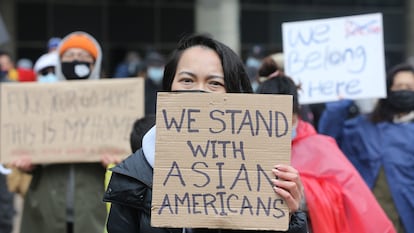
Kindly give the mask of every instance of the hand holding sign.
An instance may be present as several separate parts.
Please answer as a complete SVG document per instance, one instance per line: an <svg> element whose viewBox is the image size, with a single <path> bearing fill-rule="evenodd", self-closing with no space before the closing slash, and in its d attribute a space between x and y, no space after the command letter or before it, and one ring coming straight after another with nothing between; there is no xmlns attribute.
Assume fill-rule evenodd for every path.
<svg viewBox="0 0 414 233"><path fill-rule="evenodd" d="M277 194L279 194L285 200L288 207L291 213L297 211L300 205L300 201L304 198L304 193L303 186L301 182L299 173L296 169L291 166L285 165L276 165L272 171L277 179L272 179L274 186L273 188Z"/></svg>

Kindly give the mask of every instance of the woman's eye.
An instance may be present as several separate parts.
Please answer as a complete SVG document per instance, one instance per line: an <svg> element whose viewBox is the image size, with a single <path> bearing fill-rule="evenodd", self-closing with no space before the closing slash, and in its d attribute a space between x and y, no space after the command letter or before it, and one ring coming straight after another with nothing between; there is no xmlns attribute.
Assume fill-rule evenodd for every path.
<svg viewBox="0 0 414 233"><path fill-rule="evenodd" d="M209 85L218 86L224 86L221 82L213 81L209 83L211 84Z"/></svg>
<svg viewBox="0 0 414 233"><path fill-rule="evenodd" d="M190 78L181 78L181 80L179 81L186 83L191 83L194 81Z"/></svg>

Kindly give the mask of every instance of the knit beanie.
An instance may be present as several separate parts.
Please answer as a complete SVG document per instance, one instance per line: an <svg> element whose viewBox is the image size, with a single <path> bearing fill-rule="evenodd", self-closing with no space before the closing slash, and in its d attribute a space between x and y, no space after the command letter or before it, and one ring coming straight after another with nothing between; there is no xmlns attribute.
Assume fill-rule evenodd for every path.
<svg viewBox="0 0 414 233"><path fill-rule="evenodd" d="M65 40L60 43L62 43L59 50L59 54L61 55L67 50L71 48L79 48L83 49L87 51L96 59L98 55L98 51L97 47L91 38L90 39L87 35L81 34L72 34L74 35L70 35L70 37Z"/></svg>

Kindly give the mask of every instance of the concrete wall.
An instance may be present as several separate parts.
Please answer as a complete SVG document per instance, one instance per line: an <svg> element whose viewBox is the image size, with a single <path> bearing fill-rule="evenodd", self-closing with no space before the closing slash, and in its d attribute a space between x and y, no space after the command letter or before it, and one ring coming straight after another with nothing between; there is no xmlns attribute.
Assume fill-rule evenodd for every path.
<svg viewBox="0 0 414 233"><path fill-rule="evenodd" d="M195 31L201 33L207 33L211 34L214 38L222 42L232 48L235 52L240 54L240 43L241 45L240 37L239 14L240 16L239 4L239 0L196 0L195 13L195 22L196 27Z"/></svg>
<svg viewBox="0 0 414 233"><path fill-rule="evenodd" d="M15 1L13 0L1 0L0 3L0 13L3 20L4 26L5 26L8 33L9 40L5 43L0 44L0 49L8 52L12 54L14 58L16 54L16 44L15 37L16 39L15 18Z"/></svg>
<svg viewBox="0 0 414 233"><path fill-rule="evenodd" d="M407 0L406 3L407 5L406 10L406 14L407 25L405 29L406 29L406 42L405 46L406 50L405 56L407 58L411 57L411 61L414 65L414 13L413 15L414 9L414 0Z"/></svg>

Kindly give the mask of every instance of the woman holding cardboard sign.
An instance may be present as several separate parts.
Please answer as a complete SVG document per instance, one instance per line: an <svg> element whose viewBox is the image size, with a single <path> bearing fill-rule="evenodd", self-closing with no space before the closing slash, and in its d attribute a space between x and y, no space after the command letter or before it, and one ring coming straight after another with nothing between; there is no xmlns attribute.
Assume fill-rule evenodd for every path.
<svg viewBox="0 0 414 233"><path fill-rule="evenodd" d="M268 70L268 78L259 87L256 93L265 94L284 94L293 95L294 102L293 117L294 125L292 131L292 165L299 171L304 187L306 204L302 207L308 211L310 220L309 224L312 231L317 233L322 232L365 233L377 232L386 233L396 232L394 227L357 171L342 153L333 139L324 135L318 135L312 125L300 119L297 87L292 79L282 74L273 75L277 68L271 57L266 57L263 62L261 69Z"/></svg>
<svg viewBox="0 0 414 233"><path fill-rule="evenodd" d="M165 68L163 83L163 89L169 91L197 91L217 93L251 93L252 89L241 59L228 47L217 41L205 36L195 35L182 40L179 44ZM113 174L109 186L105 195L104 200L112 203L107 226L109 233L124 232L194 232L228 232L224 230L202 229L173 229L155 228L150 225L151 201L155 143L155 126L143 138L143 148L139 150L113 169ZM303 212L298 212L299 204L302 199L302 187L298 173L293 167L286 165L275 165L273 173L279 180L273 179L274 192L283 198L289 208L291 217L288 232L294 232L303 233L307 232L306 217Z"/></svg>

